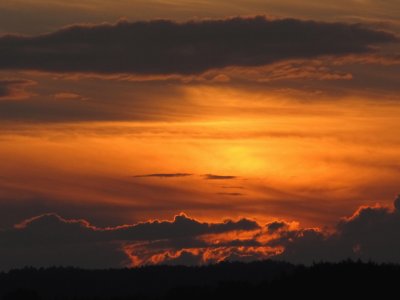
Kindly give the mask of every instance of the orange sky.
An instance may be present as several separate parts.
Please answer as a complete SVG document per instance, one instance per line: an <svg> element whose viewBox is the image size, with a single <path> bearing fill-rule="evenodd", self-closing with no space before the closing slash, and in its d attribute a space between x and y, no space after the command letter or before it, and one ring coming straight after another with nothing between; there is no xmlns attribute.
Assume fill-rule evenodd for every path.
<svg viewBox="0 0 400 300"><path fill-rule="evenodd" d="M44 201L46 210L65 210L69 216L88 217L78 207L104 206L106 210L89 212L91 219L108 224L115 224L158 217L167 218L181 211L206 220L244 216L269 221L276 218L300 221L308 225L330 224L362 204L390 203L397 191L400 160L398 156L400 141L397 133L400 126L398 119L400 108L394 103L386 102L377 107L372 99L317 99L311 104L288 99L281 95L259 95L231 89L203 87L187 88L186 95L193 106L212 102L210 107L201 107L191 117L196 121L188 121L186 114L183 121L90 122L51 124L6 124L2 131L0 155L2 193L4 198L21 197L22 203ZM187 173L194 175L171 178L149 177L132 177L137 175ZM231 179L205 180L204 174L212 174L237 177ZM28 216L32 211L24 211L23 216Z"/></svg>
<svg viewBox="0 0 400 300"><path fill-rule="evenodd" d="M302 1L301 6L295 0L269 1L108 1L15 0L0 3L0 34L15 34L9 39L0 37L6 55L0 65L0 228L8 228L28 218L46 213L55 213L68 219L81 218L101 227L135 223L155 219L169 219L182 212L195 219L211 222L245 217L263 223L281 220L298 222L306 227L333 227L341 217L350 215L362 205L390 205L399 192L400 155L400 101L400 49L397 39L400 33L400 6L397 1ZM52 34L46 43L44 32L62 36L61 27L79 23L93 24L81 30L102 30L102 22L111 22L110 30L123 28L124 23L114 24L119 18L128 23L163 18L175 21L220 19L222 24L232 16L248 17L262 14L271 20L289 19L319 21L305 25L325 28L319 22L340 22L350 33L344 41L333 41L331 46L310 44L291 53L291 41L284 41L281 55L249 61L253 48L234 52L224 64L218 65L224 56L211 57L219 46L218 41L205 48L210 57L201 56L186 70L183 62L174 61L171 66L161 59L146 70L139 64L143 57L139 56L124 70L124 62L114 70L115 61L103 63L99 51L99 67L86 61L72 60L78 43L52 47ZM154 56L173 55L190 56L206 41L202 40L193 47L167 49ZM349 26L360 22L370 40L350 36L359 34ZM17 60L12 66L13 53L22 53L22 58L38 54L21 66ZM102 48L89 40L82 51ZM40 62L42 50L50 58ZM336 36L335 23L329 30ZM133 45L139 50L144 42ZM127 253L132 250L131 245L124 248ZM32 35L30 40L20 35ZM160 48L170 44L162 42ZM59 54L61 48L68 52Z"/></svg>

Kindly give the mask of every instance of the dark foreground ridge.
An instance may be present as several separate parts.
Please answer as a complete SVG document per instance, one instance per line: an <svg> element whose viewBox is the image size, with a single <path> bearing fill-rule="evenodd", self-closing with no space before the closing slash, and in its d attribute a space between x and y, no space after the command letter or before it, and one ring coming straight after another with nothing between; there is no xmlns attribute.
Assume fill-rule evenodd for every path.
<svg viewBox="0 0 400 300"><path fill-rule="evenodd" d="M168 266L151 266L134 269L104 270L85 270L73 268L60 268L38 269L28 268L0 274L0 294L4 300L59 299L89 300L175 299L269 299L273 297L304 296L309 299L368 295L381 299L390 294L396 297L399 293L400 265L366 263L346 261L339 263L320 263L309 267L292 265L284 262L263 261L250 263L223 263L215 265L200 267Z"/></svg>

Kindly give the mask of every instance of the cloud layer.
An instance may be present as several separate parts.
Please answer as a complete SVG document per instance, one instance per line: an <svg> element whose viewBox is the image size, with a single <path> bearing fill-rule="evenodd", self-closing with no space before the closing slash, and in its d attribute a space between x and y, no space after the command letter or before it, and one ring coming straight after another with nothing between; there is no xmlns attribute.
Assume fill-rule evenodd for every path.
<svg viewBox="0 0 400 300"><path fill-rule="evenodd" d="M153 221L110 228L97 228L85 220L67 220L55 214L47 214L29 219L17 225L12 229L0 231L0 270L29 266L50 266L54 265L77 266L92 268L121 267L132 263L124 253L123 245L139 242L167 240L171 241L175 240L193 238L206 234L220 234L235 231L248 231L259 229L259 225L255 222L247 219L236 221L229 220L222 223L203 223L190 218L183 214L176 216L173 221Z"/></svg>
<svg viewBox="0 0 400 300"><path fill-rule="evenodd" d="M125 21L113 24L71 26L48 34L30 37L11 35L0 37L0 69L9 69L38 70L60 72L84 72L152 74L197 74L212 69L234 66L260 66L287 59L300 58L312 58L324 55L338 55L369 52L374 45L395 41L395 37L388 33L360 27L362 26L337 23L328 23L290 19L270 20L263 17L239 18L178 23L166 20L130 23Z"/></svg>
<svg viewBox="0 0 400 300"><path fill-rule="evenodd" d="M353 216L339 221L334 232L313 228L299 228L295 222L275 221L262 226L253 220L243 219L236 221L229 220L219 223L206 223L190 218L183 214L176 216L173 221L154 221L108 228L98 228L83 220L67 220L55 214L46 214L26 220L10 229L0 230L0 269L5 270L27 266L48 266L57 265L96 268L131 266L145 264L177 264L196 265L216 262L224 260L249 261L269 258L307 264L320 261L339 261L347 258L369 260L380 262L400 262L400 245L399 238L400 228L399 197L395 203L395 210L380 206L370 207L360 207Z"/></svg>

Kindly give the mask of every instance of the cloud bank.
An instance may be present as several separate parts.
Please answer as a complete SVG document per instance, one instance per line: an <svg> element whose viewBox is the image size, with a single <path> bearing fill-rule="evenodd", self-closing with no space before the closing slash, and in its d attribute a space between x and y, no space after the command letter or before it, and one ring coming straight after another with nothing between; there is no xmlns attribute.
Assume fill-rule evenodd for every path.
<svg viewBox="0 0 400 300"><path fill-rule="evenodd" d="M79 266L89 268L97 268L120 267L131 264L123 249L124 245L140 242L167 240L175 240L191 238L206 234L220 234L235 231L249 231L258 229L259 225L255 222L247 219L236 221L227 220L221 223L203 223L190 218L183 214L176 216L173 221L153 221L110 228L97 228L85 220L67 220L56 214L45 214L24 221L10 229L0 231L0 269L5 270L27 266L51 266L55 265L72 266Z"/></svg>
<svg viewBox="0 0 400 300"><path fill-rule="evenodd" d="M395 209L379 206L359 208L351 217L341 219L333 232L314 228L299 228L296 222L274 221L263 226L249 219L229 220L219 223L207 223L198 221L183 214L176 216L173 221L153 221L107 228L97 228L85 220L67 220L56 214L45 214L24 221L10 229L0 230L0 270L6 270L28 266L76 266L88 268L101 268L131 266L147 264L174 264L197 265L217 262L225 260L246 261L265 259L276 259L308 264L321 261L339 261L347 258L400 263L400 198L395 201Z"/></svg>
<svg viewBox="0 0 400 300"><path fill-rule="evenodd" d="M338 224L335 233L330 235L325 232L311 229L291 232L286 232L277 239L272 241L270 245L274 244L284 247L285 250L278 258L298 263L309 263L321 261L339 261L346 258L368 260L379 262L391 262L400 263L400 211L399 209L400 197L395 200L395 209L391 210L386 207L362 207L355 212L351 217L342 219Z"/></svg>
<svg viewBox="0 0 400 300"><path fill-rule="evenodd" d="M364 28L359 25L339 23L329 23L291 19L281 19L271 20L261 16L250 18L239 17L228 19L196 21L181 23L165 20L142 22L132 22L122 21L115 24L87 25L75 25L47 34L35 36L25 36L9 35L0 37L0 70L37 70L59 72L127 73L144 74L198 74L208 70L234 66L261 66L288 59L305 58L313 58L323 55L338 55L363 53L371 51L371 47L383 43L393 42L397 39L391 33Z"/></svg>

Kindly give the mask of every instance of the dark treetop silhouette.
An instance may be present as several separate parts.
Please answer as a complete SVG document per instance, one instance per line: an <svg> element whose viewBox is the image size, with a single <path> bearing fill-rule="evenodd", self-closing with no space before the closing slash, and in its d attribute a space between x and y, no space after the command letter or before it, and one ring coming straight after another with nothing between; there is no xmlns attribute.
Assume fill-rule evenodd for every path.
<svg viewBox="0 0 400 300"><path fill-rule="evenodd" d="M228 298L256 299L257 295L272 296L298 296L317 297L329 294L330 296L355 295L359 296L366 293L370 295L383 297L386 293L395 293L400 271L400 265L379 265L371 263L354 262L348 261L334 264L326 263L321 263L308 267L281 262L264 261L251 263L224 263L201 267L167 266L152 266L133 269L107 270L99 270L93 271L71 268L32 269L16 270L0 274L0 292L4 300L31 299L147 299L201 299Z"/></svg>

